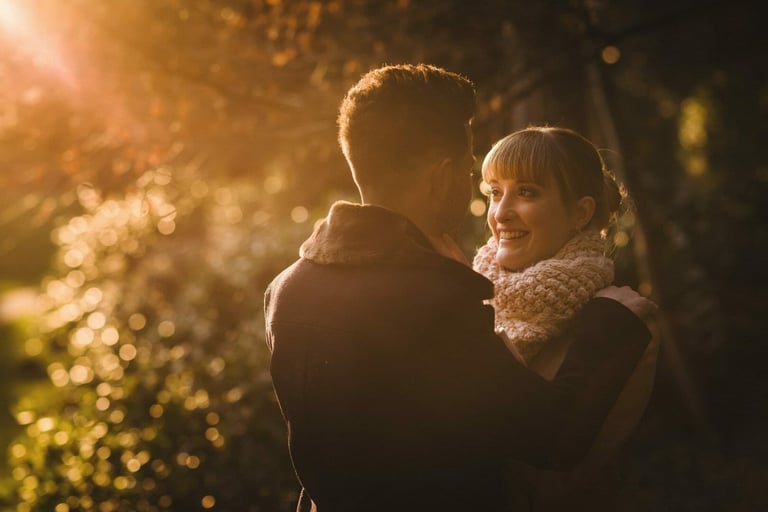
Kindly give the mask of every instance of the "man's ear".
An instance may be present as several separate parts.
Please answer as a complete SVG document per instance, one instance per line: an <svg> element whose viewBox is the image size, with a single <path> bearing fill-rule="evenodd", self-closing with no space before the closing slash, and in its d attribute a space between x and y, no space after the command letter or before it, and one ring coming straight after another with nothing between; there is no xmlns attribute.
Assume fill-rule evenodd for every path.
<svg viewBox="0 0 768 512"><path fill-rule="evenodd" d="M585 228L591 221L594 215L596 203L593 197L589 196L584 196L577 200L575 206L573 219L574 227L578 230Z"/></svg>

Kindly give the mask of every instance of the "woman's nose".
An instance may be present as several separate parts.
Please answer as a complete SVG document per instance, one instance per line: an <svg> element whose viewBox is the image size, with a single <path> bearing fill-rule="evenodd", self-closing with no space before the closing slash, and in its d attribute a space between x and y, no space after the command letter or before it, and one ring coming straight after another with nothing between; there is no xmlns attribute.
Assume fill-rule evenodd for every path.
<svg viewBox="0 0 768 512"><path fill-rule="evenodd" d="M494 216L497 222L503 222L511 219L515 214L513 201L503 198L499 202L495 212Z"/></svg>

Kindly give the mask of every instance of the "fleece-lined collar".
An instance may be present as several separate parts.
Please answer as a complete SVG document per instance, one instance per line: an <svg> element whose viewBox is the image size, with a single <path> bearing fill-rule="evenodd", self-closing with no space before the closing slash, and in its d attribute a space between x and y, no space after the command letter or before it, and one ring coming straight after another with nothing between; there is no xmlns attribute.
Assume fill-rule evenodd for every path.
<svg viewBox="0 0 768 512"><path fill-rule="evenodd" d="M340 201L333 204L328 215L302 245L300 251L300 257L320 264L373 265L394 265L423 266L444 269L463 280L481 295L490 298L493 293L493 285L485 278L464 265L437 253L427 238L410 220L395 212L379 206L357 204Z"/></svg>
<svg viewBox="0 0 768 512"><path fill-rule="evenodd" d="M421 259L426 253L434 252L425 235L408 219L386 208L370 205L363 205L340 201L333 204L328 215L300 249L300 256L320 264L378 264L399 262L416 258Z"/></svg>

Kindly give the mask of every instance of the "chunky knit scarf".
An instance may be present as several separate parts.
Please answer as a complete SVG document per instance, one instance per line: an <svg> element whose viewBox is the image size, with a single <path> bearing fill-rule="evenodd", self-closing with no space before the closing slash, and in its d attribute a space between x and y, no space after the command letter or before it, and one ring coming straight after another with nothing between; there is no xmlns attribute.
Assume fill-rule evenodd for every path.
<svg viewBox="0 0 768 512"><path fill-rule="evenodd" d="M611 284L614 277L613 261L605 256L606 243L597 231L591 230L578 234L567 242L554 257L543 260L519 272L508 271L500 266L495 258L498 246L493 237L475 254L473 268L494 283L495 297L488 302L495 308L497 330L503 330L516 351L527 365L540 350L547 341L560 334L565 323L571 318L591 299L595 292Z"/></svg>

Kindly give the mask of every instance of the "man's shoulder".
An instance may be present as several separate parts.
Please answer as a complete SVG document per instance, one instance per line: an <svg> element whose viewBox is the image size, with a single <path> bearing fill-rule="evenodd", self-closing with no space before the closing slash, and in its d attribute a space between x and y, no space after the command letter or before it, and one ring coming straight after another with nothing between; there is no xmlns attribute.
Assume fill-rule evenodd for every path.
<svg viewBox="0 0 768 512"><path fill-rule="evenodd" d="M491 298L493 285L488 279L466 266L444 257L435 256L425 261L404 262L400 261L384 262L373 264L332 264L320 263L304 258L300 258L277 274L269 284L268 289L274 289L289 285L303 285L322 276L328 279L336 280L340 283L347 279L354 280L364 278L381 279L392 285L409 284L440 288L446 291L452 289L484 298Z"/></svg>
<svg viewBox="0 0 768 512"><path fill-rule="evenodd" d="M280 271L273 277L268 286L268 289L274 288L287 279L289 279L291 275L295 273L297 268L303 259L299 258L289 265Z"/></svg>
<svg viewBox="0 0 768 512"><path fill-rule="evenodd" d="M455 311L461 304L478 303L492 296L493 284L467 267L448 260L445 265L400 265L396 264L356 265L324 265L304 259L299 259L277 275L266 289L265 298L265 309L268 319L279 308L281 318L302 316L309 310L330 310L343 309L351 314L357 312L376 311L377 315L402 314L406 311L411 311L410 315L449 308Z"/></svg>
<svg viewBox="0 0 768 512"><path fill-rule="evenodd" d="M298 266L301 264L302 260L298 259L274 276L265 289L264 296L264 306L267 317L270 306L274 299L285 285L292 280L297 271Z"/></svg>

